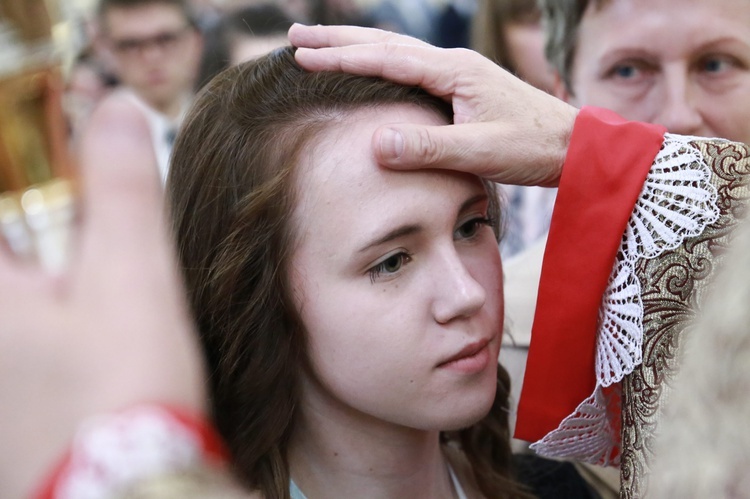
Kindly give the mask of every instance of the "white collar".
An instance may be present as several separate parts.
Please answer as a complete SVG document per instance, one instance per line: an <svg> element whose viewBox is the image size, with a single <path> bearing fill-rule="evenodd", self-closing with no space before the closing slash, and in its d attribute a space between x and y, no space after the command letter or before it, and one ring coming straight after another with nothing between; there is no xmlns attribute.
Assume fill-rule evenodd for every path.
<svg viewBox="0 0 750 499"><path fill-rule="evenodd" d="M449 463L447 465L451 480L457 495L459 499L468 499L455 473ZM298 487L294 481L290 479L290 493L291 499L308 499L304 494Z"/></svg>

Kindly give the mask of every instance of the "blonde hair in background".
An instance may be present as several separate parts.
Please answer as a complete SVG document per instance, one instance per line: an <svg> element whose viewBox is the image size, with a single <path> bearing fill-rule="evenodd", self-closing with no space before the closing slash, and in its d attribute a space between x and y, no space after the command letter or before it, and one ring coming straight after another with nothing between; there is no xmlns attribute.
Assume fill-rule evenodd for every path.
<svg viewBox="0 0 750 499"><path fill-rule="evenodd" d="M705 308L694 329L686 339L683 363L675 382L673 396L665 411L661 434L657 436L654 462L648 493L648 497L711 498L731 498L750 497L750 381L750 219L741 228Z"/></svg>

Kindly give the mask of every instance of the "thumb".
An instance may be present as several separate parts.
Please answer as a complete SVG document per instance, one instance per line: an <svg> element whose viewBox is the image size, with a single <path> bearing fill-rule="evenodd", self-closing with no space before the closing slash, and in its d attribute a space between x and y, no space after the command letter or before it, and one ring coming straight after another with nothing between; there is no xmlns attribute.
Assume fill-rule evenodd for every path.
<svg viewBox="0 0 750 499"><path fill-rule="evenodd" d="M474 149L469 142L470 137L466 136L460 126L451 126L389 125L378 128L373 137L373 147L377 161L384 166L397 169L440 168L438 169L460 169L469 173L479 173L476 169L476 165L467 163L482 153Z"/></svg>
<svg viewBox="0 0 750 499"><path fill-rule="evenodd" d="M83 174L84 196L83 214L85 227L83 237L103 251L115 251L124 255L140 250L145 241L151 241L153 234L163 230L164 193L160 183L148 125L141 111L128 100L113 96L97 108L84 135L80 157Z"/></svg>
<svg viewBox="0 0 750 499"><path fill-rule="evenodd" d="M435 126L404 124L382 126L374 132L372 144L374 155L379 164L389 168L405 170L424 168L446 169L473 174L491 181L508 184L554 186L559 178L560 160L548 160L535 153L533 140L527 145L519 145L518 135L501 123L471 123Z"/></svg>
<svg viewBox="0 0 750 499"><path fill-rule="evenodd" d="M501 138L490 136L488 129L493 127L487 124L482 127L463 125L424 126L407 124L381 126L373 135L373 147L376 160L385 167L407 170L423 168L447 169L466 172L499 182L506 182L515 175L503 166L503 160L495 148L489 149L486 144L496 144Z"/></svg>

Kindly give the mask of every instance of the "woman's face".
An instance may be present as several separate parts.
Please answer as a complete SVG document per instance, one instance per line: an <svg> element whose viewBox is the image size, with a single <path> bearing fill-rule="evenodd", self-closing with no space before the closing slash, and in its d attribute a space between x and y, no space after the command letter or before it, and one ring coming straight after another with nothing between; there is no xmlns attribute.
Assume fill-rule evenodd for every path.
<svg viewBox="0 0 750 499"><path fill-rule="evenodd" d="M299 243L292 258L292 277L296 303L307 331L311 371L305 377L301 407L336 422L367 421L428 430L443 430L463 428L485 415L494 399L497 363L503 319L502 272L497 243L487 220L488 195L476 176L428 170L401 173L378 167L371 153L372 134L380 124L411 122L436 125L446 123L435 114L406 104L355 112L324 132L304 156L299 169L297 185L299 200L293 221Z"/></svg>
<svg viewBox="0 0 750 499"><path fill-rule="evenodd" d="M630 119L662 124L672 132L693 135L725 137L737 141L750 142L750 2L746 0L614 0L599 8L594 7L592 1L581 21L571 75L571 84L574 95L570 100L575 105L591 105L609 108Z"/></svg>
<svg viewBox="0 0 750 499"><path fill-rule="evenodd" d="M554 71L546 59L544 52L544 31L540 21L533 22L515 22L505 25L504 30L510 58L517 75L524 80L534 86L551 94L554 89Z"/></svg>

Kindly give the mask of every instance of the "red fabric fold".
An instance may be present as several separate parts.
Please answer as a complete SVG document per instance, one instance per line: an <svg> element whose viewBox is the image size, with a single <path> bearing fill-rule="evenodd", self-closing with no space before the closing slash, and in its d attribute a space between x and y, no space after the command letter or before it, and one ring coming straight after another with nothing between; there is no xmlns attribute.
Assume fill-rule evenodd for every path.
<svg viewBox="0 0 750 499"><path fill-rule="evenodd" d="M596 335L599 309L625 228L652 164L662 145L665 128L661 126L627 121L611 111L584 106L576 120L561 178L544 257L527 364L519 405L515 436L526 441L537 441L556 428L564 418L572 414L580 403L592 394L596 383L595 372Z"/></svg>

